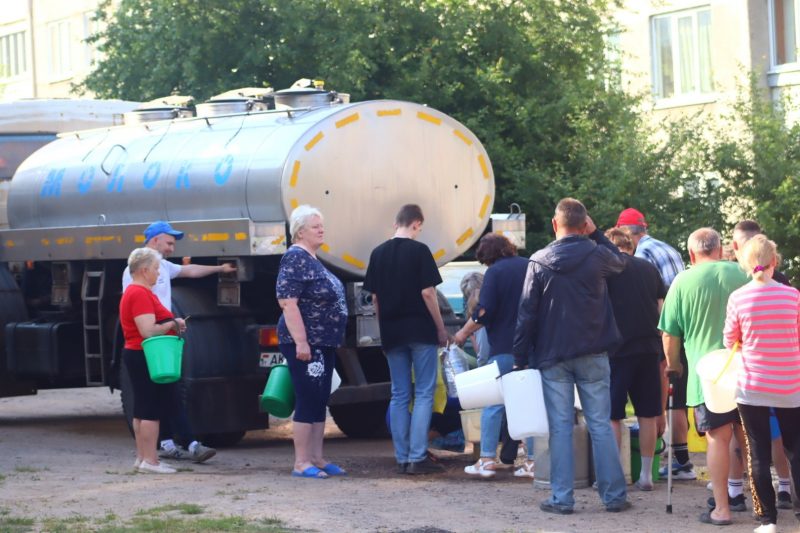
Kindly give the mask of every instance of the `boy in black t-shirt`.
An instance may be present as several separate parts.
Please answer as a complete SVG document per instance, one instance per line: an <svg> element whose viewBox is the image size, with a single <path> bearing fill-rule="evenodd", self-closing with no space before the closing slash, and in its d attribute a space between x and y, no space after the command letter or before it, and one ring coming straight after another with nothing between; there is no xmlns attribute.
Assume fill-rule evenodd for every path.
<svg viewBox="0 0 800 533"><path fill-rule="evenodd" d="M442 282L438 269L429 248L416 240L421 231L424 219L420 206L409 204L400 208L395 221L395 235L372 251L363 288L372 293L379 322L382 343L389 365L392 384L390 411L391 430L399 472L410 474L426 474L443 470L441 466L431 461L427 456L428 433L433 406L433 397L438 369L437 346L444 346L449 339L439 309L435 286ZM413 411L409 413L412 391L414 396ZM411 377L413 367L414 384Z"/></svg>

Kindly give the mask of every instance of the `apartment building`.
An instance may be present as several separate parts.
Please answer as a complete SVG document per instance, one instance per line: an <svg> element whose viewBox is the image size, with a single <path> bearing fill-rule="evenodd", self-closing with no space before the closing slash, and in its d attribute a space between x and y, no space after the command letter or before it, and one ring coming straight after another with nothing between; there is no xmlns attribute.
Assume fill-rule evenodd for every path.
<svg viewBox="0 0 800 533"><path fill-rule="evenodd" d="M725 113L736 99L739 88L746 83L749 72L756 72L759 85L768 88L773 100L786 91L800 95L800 0L626 0L624 6L614 14L620 31L612 41L617 46L623 72L622 82L627 91L648 95L645 99L655 121L701 110L713 115ZM795 111L790 120L800 119L800 112Z"/></svg>
<svg viewBox="0 0 800 533"><path fill-rule="evenodd" d="M0 99L67 97L71 95L72 84L78 83L89 73L93 61L97 60L97 51L93 46L85 42L86 38L97 30L97 24L92 18L101 0L3 0L0 12Z"/></svg>

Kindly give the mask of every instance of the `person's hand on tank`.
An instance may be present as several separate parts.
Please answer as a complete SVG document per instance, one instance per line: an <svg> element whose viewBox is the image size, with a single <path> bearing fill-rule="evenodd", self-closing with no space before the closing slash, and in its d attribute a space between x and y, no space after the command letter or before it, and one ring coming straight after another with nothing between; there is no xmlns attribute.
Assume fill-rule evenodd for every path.
<svg viewBox="0 0 800 533"><path fill-rule="evenodd" d="M225 274L232 273L237 271L237 267L233 263L226 262L221 264L222 268L221 273Z"/></svg>

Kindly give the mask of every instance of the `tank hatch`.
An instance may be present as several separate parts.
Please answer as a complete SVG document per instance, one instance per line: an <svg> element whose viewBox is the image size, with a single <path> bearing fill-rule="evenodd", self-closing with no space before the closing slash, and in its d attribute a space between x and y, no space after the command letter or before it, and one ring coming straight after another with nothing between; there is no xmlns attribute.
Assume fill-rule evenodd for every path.
<svg viewBox="0 0 800 533"><path fill-rule="evenodd" d="M229 91L222 93L211 98L207 102L196 105L197 117L212 117L217 116L251 112L264 111L275 108L273 92L273 88L254 88L242 88Z"/></svg>
<svg viewBox="0 0 800 533"><path fill-rule="evenodd" d="M131 125L164 120L169 120L177 118L186 118L193 117L194 114L190 107L195 99L191 96L172 95L155 99L145 103L133 110L124 114L124 124Z"/></svg>

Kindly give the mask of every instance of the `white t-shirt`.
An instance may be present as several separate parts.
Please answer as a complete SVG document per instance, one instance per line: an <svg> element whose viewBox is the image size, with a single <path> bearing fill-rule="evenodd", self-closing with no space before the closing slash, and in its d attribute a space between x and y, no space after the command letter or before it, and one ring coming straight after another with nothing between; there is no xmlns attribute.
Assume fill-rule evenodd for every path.
<svg viewBox="0 0 800 533"><path fill-rule="evenodd" d="M155 294L165 308L171 311L171 280L179 276L182 266L171 262L162 258L159 270L159 276L155 285L152 289ZM122 281L122 287L124 291L132 281L128 266L123 272Z"/></svg>

